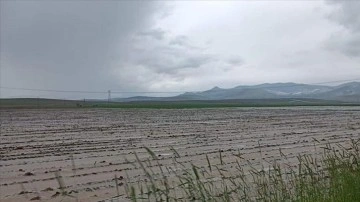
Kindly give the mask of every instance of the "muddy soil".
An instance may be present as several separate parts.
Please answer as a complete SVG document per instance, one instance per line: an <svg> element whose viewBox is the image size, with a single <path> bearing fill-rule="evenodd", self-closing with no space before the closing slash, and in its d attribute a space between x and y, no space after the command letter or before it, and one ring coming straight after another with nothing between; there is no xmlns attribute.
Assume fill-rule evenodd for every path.
<svg viewBox="0 0 360 202"><path fill-rule="evenodd" d="M288 161L295 161L297 155L308 153L314 154L321 153L320 146L329 143L343 143L351 139L360 138L360 107L295 107L291 108L245 108L161 110L157 109L64 109L0 110L1 125L0 150L0 201L7 202L38 201L97 201L108 200L117 195L114 176L118 176L119 190L118 201L128 201L124 190L124 183L134 184L145 179L140 167L129 163L135 161L134 151L143 159L149 156L143 147L148 147L155 152L163 166L171 166L175 154L169 147L176 149L179 155L178 161L186 163L192 162L199 166L206 165L206 153L214 164L219 164L219 150L226 165L230 169L236 164L234 154L241 151L245 160L242 165L246 166L247 161L257 165L282 159L279 154L279 148L288 157ZM64 188L71 196L62 196L55 173L59 174L64 184ZM125 172L129 175L127 179Z"/></svg>

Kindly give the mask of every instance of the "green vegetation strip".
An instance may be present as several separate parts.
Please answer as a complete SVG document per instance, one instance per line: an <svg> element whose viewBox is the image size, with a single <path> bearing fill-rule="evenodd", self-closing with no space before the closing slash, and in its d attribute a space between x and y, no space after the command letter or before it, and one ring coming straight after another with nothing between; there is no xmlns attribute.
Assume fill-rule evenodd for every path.
<svg viewBox="0 0 360 202"><path fill-rule="evenodd" d="M260 99L238 100L225 100L203 101L161 101L115 102L110 102L91 100L63 100L49 99L25 98L23 99L0 99L0 108L72 108L125 108L123 109L135 108L168 109L204 108L214 108L237 107L276 107L299 106L360 106L360 103L345 103L336 101L332 101L312 99Z"/></svg>

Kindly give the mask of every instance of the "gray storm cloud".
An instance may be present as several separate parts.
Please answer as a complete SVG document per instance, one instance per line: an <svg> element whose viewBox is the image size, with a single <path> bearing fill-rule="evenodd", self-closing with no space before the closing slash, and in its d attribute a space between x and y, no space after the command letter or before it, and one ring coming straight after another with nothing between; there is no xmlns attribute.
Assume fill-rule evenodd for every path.
<svg viewBox="0 0 360 202"><path fill-rule="evenodd" d="M179 74L180 69L198 68L215 60L215 56L206 53L190 43L188 38L183 35L172 35L166 31L153 27L157 17L164 18L163 13L167 11L165 6L158 2L128 1L91 1L87 2L79 1L51 1L47 2L33 1L25 2L21 1L11 2L1 2L1 84L4 86L70 90L104 91L109 88L124 91L141 91L154 90L150 88L165 77L177 80L184 79L185 75ZM21 93L25 96L30 94L26 92L12 92L3 90L2 95L9 96ZM43 93L39 96L56 95L49 93ZM130 74L132 79L128 79Z"/></svg>
<svg viewBox="0 0 360 202"><path fill-rule="evenodd" d="M0 70L1 86L24 88L95 91L105 92L99 95L88 94L82 95L68 93L58 93L1 89L1 97L25 96L34 97L77 98L104 98L108 89L115 91L196 91L209 89L214 86L227 87L268 82L318 82L336 80L344 80L356 75L360 75L359 63L360 49L360 3L356 1L328 1L305 2L259 1L254 2L240 1L161 2L155 1L1 1ZM119 94L113 96L130 96Z"/></svg>
<svg viewBox="0 0 360 202"><path fill-rule="evenodd" d="M153 30L144 31L139 33L138 36L148 36L158 40L160 40L164 39L164 34L165 36L166 32L160 29L151 29Z"/></svg>
<svg viewBox="0 0 360 202"><path fill-rule="evenodd" d="M156 2L108 1L19 1L1 1L1 84L10 86L21 87L68 89L80 89L93 90L113 88L120 84L111 74L111 64L125 56L130 45L129 38L138 31L151 27L159 6Z"/></svg>
<svg viewBox="0 0 360 202"><path fill-rule="evenodd" d="M160 74L176 74L178 70L188 68L198 68L203 65L205 65L217 59L216 57L207 53L204 51L197 49L193 49L193 47L186 44L171 43L175 40L179 40L179 38L185 38L185 36L170 36L166 38L162 37L163 41L158 41L159 39L157 35L152 37L157 40L143 41L145 40L140 37L136 43L140 46L146 46L132 51L131 50L132 56L128 58L131 59L130 63L144 66ZM159 33L165 33L164 31Z"/></svg>

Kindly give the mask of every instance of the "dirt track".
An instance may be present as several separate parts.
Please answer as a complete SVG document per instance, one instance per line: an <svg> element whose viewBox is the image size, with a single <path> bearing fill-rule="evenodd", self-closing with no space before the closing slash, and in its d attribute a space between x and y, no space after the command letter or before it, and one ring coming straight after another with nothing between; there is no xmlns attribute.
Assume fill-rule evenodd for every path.
<svg viewBox="0 0 360 202"><path fill-rule="evenodd" d="M279 147L291 159L302 153L309 153L320 152L315 150L313 137L322 143L342 143L352 138L360 138L360 107L309 107L307 108L243 108L209 109L166 110L138 109L127 110L117 109L96 109L0 110L1 124L1 141L0 156L1 160L0 193L0 201L26 201L40 194L42 201L59 201L65 198L61 196L50 197L59 191L54 172L58 171L63 177L67 191L73 190L79 192L71 194L83 201L98 201L111 198L116 195L114 180L114 175L125 177L125 170L129 175L129 183L134 183L144 178L141 170L126 162L125 158L133 162L135 151L141 157L147 156L144 146L149 147L159 156L161 164L170 166L173 153L168 147L173 146L181 156L180 161L185 162L193 161L196 165L205 164L205 153L216 163L219 150L223 150L223 157L230 169L235 164L233 154L239 150L244 154L244 158L255 164L265 161L271 161L279 157ZM120 201L126 200L123 186L120 186ZM75 201L74 198L67 197L64 201ZM27 194L18 194L23 191L22 185ZM71 155L76 163L74 168ZM123 183L124 179L120 179L119 183Z"/></svg>

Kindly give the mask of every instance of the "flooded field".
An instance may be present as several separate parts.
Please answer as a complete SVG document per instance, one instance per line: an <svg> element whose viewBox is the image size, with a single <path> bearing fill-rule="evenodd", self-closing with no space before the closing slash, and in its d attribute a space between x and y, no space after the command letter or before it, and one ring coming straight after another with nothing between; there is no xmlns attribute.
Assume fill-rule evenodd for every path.
<svg viewBox="0 0 360 202"><path fill-rule="evenodd" d="M236 165L234 154L241 152L245 161L241 163L245 166L250 162L255 166L277 160L281 161L279 149L287 156L289 162L296 159L296 155L308 153L314 154L321 153L320 147L328 143L341 144L352 138L360 138L360 107L293 107L291 108L234 108L212 109L97 109L63 109L1 110L0 169L0 201L27 201L31 200L54 201L96 201L109 200L118 195L117 200L126 202L125 185L141 182L146 178L140 167L135 164L135 151L141 159L149 156L144 147L150 148L157 155L162 166L171 168L174 156L184 164L191 162L199 166L206 166L206 153L215 165L220 163L218 159L220 151L226 168L230 170ZM58 181L63 181L63 187L71 196L61 195ZM115 181L120 185L117 192ZM118 180L113 180L116 174Z"/></svg>

